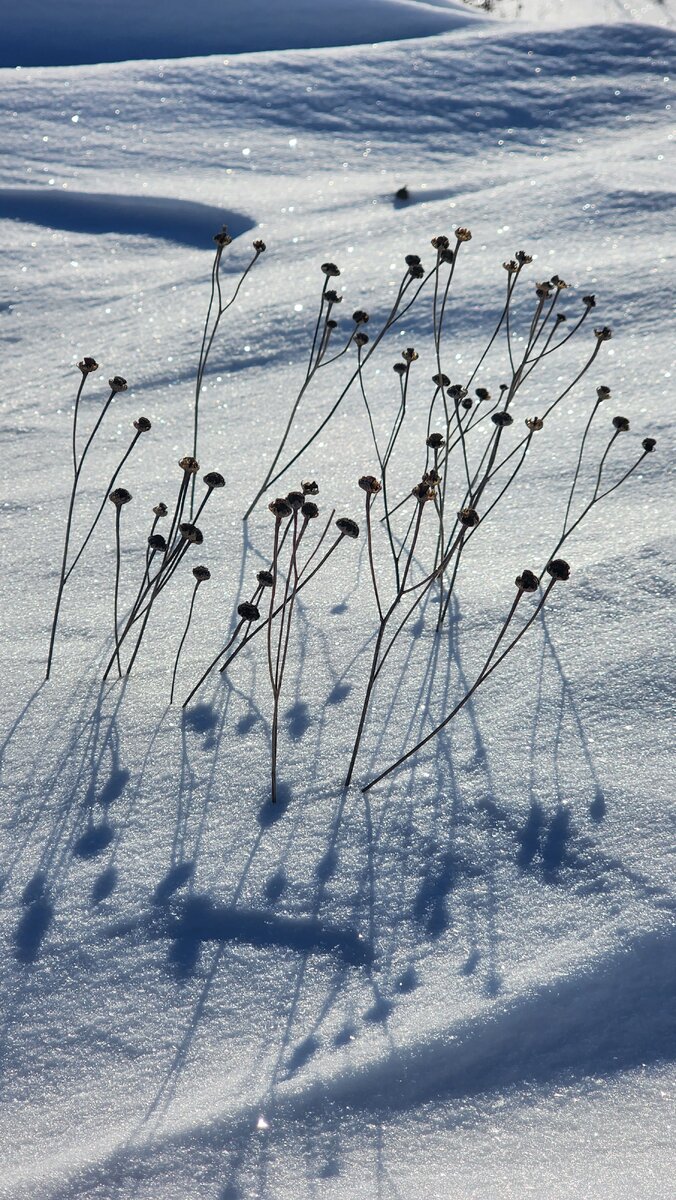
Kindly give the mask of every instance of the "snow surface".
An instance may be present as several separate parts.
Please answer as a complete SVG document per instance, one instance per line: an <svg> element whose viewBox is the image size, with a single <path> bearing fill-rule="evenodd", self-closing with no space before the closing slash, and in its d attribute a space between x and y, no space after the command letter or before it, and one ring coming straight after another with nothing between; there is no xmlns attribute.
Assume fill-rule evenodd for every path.
<svg viewBox="0 0 676 1200"><path fill-rule="evenodd" d="M2 1080L0 1196L13 1200L88 1197L136 1200L355 1197L665 1200L673 1196L675 1074L671 599L674 588L668 455L673 333L670 145L674 34L639 22L556 29L480 18L457 26L454 5L452 31L416 41L263 54L3 71L1 197L4 480L2 606ZM220 645L236 604L270 551L270 516L262 506L243 535L241 515L271 460L307 355L324 260L341 265L342 325L359 304L383 319L408 251L430 260L430 236L469 224L450 316L448 356L463 376L503 295L502 261L521 246L535 254L532 279L559 271L615 330L592 376L571 395L496 522L470 544L459 579L458 643L442 643L431 689L425 675L434 616L394 654L358 763L362 783L444 715L482 659L512 598L516 570L542 564L559 524L580 429L599 382L613 387L612 409L631 418L625 458L651 432L659 450L580 530L567 551L574 573L530 638L448 731L368 797L341 787L361 699L375 617L363 543L350 543L302 599L284 701L279 765L285 798L275 814L267 801L270 701L260 654L242 656L228 678L211 681L185 719L167 704L171 667L188 600L190 572L179 578L128 683L99 684L110 647L113 522L99 528L78 586L66 594L52 681L42 682L70 478L70 431L79 357L94 353L103 366L84 392L83 421L94 420L109 374L130 379L107 419L83 489L82 524L140 412L154 422L121 480L133 493L122 588L138 568L150 507L177 487L176 460L190 449L192 384L208 291L213 220L238 234L227 253L233 280L259 235L269 243L218 337L203 397L203 465L228 475L204 520L204 560L213 572L181 665L183 692ZM361 517L357 476L375 469L362 403L354 392L288 481L319 478L322 506ZM369 380L383 417L394 400L391 365L403 345L420 347L413 411L398 469L402 496L417 472L433 363L425 305L379 349ZM575 345L518 405L520 417L538 409L581 359ZM336 394L332 382L308 395L295 446ZM332 41L341 6L320 9Z"/></svg>

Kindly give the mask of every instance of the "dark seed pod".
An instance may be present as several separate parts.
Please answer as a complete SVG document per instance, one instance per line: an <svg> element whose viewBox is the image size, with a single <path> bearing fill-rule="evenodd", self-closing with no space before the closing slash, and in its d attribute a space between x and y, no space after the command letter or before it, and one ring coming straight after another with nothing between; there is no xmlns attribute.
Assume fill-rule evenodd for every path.
<svg viewBox="0 0 676 1200"><path fill-rule="evenodd" d="M422 504L433 499L435 492L434 486L429 481L429 475L412 489L412 495Z"/></svg>
<svg viewBox="0 0 676 1200"><path fill-rule="evenodd" d="M167 547L166 539L161 534L151 534L148 538L148 546L155 551L165 551Z"/></svg>
<svg viewBox="0 0 676 1200"><path fill-rule="evenodd" d="M178 463L179 467L187 474L196 474L199 469L199 463L193 456L184 456Z"/></svg>
<svg viewBox="0 0 676 1200"><path fill-rule="evenodd" d="M301 488L304 495L317 495L319 491L319 484L315 481L305 481L301 484Z"/></svg>
<svg viewBox="0 0 676 1200"><path fill-rule="evenodd" d="M260 617L260 613L258 607L251 602L245 601L238 605L237 611L239 616L248 622L257 621Z"/></svg>
<svg viewBox="0 0 676 1200"><path fill-rule="evenodd" d="M612 420L613 425L617 431L627 432L630 428L629 420L625 417L621 416L615 416Z"/></svg>
<svg viewBox="0 0 676 1200"><path fill-rule="evenodd" d="M567 317L565 313L560 312L555 315L555 324L560 324L566 321Z"/></svg>
<svg viewBox="0 0 676 1200"><path fill-rule="evenodd" d="M410 266L408 270L409 275L414 279L419 279L423 278L425 273L422 264L415 264Z"/></svg>
<svg viewBox="0 0 676 1200"><path fill-rule="evenodd" d="M476 510L470 507L466 507L458 512L458 519L461 525L467 528L471 528L476 526L479 524L480 518Z"/></svg>
<svg viewBox="0 0 676 1200"><path fill-rule="evenodd" d="M306 520L316 519L319 515L319 510L317 505L311 501L305 501L302 506L300 512Z"/></svg>
<svg viewBox="0 0 676 1200"><path fill-rule="evenodd" d="M335 523L341 534L354 539L358 538L359 534L359 526L355 521L347 517L340 517Z"/></svg>
<svg viewBox="0 0 676 1200"><path fill-rule="evenodd" d="M491 415L491 419L494 424L499 427L507 427L513 423L513 417L506 411L501 411Z"/></svg>
<svg viewBox="0 0 676 1200"><path fill-rule="evenodd" d="M441 261L447 264L453 264L455 257L454 251L450 249L445 250L441 251L440 256Z"/></svg>
<svg viewBox="0 0 676 1200"><path fill-rule="evenodd" d="M274 575L268 570L262 570L257 573L257 581L262 588L272 587L274 583Z"/></svg>
<svg viewBox="0 0 676 1200"><path fill-rule="evenodd" d="M199 565L193 568L192 572L195 579L199 583L209 580L211 577L211 573L207 567Z"/></svg>
<svg viewBox="0 0 676 1200"><path fill-rule="evenodd" d="M532 263L533 260L531 255L528 254L521 250L516 252L515 257L517 261L520 265L526 265Z"/></svg>
<svg viewBox="0 0 676 1200"><path fill-rule="evenodd" d="M213 471L203 475L203 482L210 490L223 488L225 485L225 479L219 472Z"/></svg>
<svg viewBox="0 0 676 1200"><path fill-rule="evenodd" d="M646 437L642 442L642 448L646 453L650 453L654 451L656 446L656 439L650 437Z"/></svg>
<svg viewBox="0 0 676 1200"><path fill-rule="evenodd" d="M286 502L293 511L297 511L301 508L304 501L304 494L300 491L292 491L286 495Z"/></svg>
<svg viewBox="0 0 676 1200"><path fill-rule="evenodd" d="M611 394L611 390L608 386L602 385L596 388L598 399L601 401L609 398Z"/></svg>
<svg viewBox="0 0 676 1200"><path fill-rule="evenodd" d="M327 319L325 323L326 328L332 331L337 328L338 324L337 320L331 319Z"/></svg>
<svg viewBox="0 0 676 1200"><path fill-rule="evenodd" d="M527 418L525 421L528 429L532 432L541 430L544 426L544 420L538 417L534 417L532 418Z"/></svg>
<svg viewBox="0 0 676 1200"><path fill-rule="evenodd" d="M223 225L220 231L214 235L213 239L219 248L223 248L232 243L232 238L229 236L226 225Z"/></svg>
<svg viewBox="0 0 676 1200"><path fill-rule="evenodd" d="M283 498L277 498L269 503L268 507L271 512L278 520L290 516L293 510L286 500Z"/></svg>
<svg viewBox="0 0 676 1200"><path fill-rule="evenodd" d="M126 380L120 376L115 376L109 380L109 385L114 393L121 392L127 390L128 385Z"/></svg>
<svg viewBox="0 0 676 1200"><path fill-rule="evenodd" d="M411 363L418 360L419 356L417 352L413 347L409 347L402 352L402 357L406 363Z"/></svg>
<svg viewBox="0 0 676 1200"><path fill-rule="evenodd" d="M460 401L461 405L465 410L469 410L473 407L473 402L470 397L466 397Z"/></svg>
<svg viewBox="0 0 676 1200"><path fill-rule="evenodd" d="M191 544L202 544L203 540L203 533L194 525L188 522L179 524L179 531L183 539L187 541Z"/></svg>
<svg viewBox="0 0 676 1200"><path fill-rule="evenodd" d="M99 369L99 365L93 357L85 356L78 364L78 366L83 375L86 375L94 372Z"/></svg>
<svg viewBox="0 0 676 1200"><path fill-rule="evenodd" d="M325 293L325 299L331 304L338 304L342 302L342 295L340 295L334 290L327 290Z"/></svg>
<svg viewBox="0 0 676 1200"><path fill-rule="evenodd" d="M322 264L320 269L325 276L330 277L338 277L341 273L339 268L333 263L327 262Z"/></svg>
<svg viewBox="0 0 676 1200"><path fill-rule="evenodd" d="M434 488L440 481L440 473L436 468L432 467L429 471L425 472L423 476L422 482Z"/></svg>
<svg viewBox="0 0 676 1200"><path fill-rule="evenodd" d="M583 302L585 306L589 309L596 307L595 295L591 294L583 297Z"/></svg>
<svg viewBox="0 0 676 1200"><path fill-rule="evenodd" d="M420 256L413 254L409 254L405 256L405 261L406 265L410 267L419 265L421 261Z"/></svg>
<svg viewBox="0 0 676 1200"><path fill-rule="evenodd" d="M371 475L362 476L358 481L359 487L368 494L375 495L381 491L382 486L379 480L375 477Z"/></svg>
<svg viewBox="0 0 676 1200"><path fill-rule="evenodd" d="M515 259L514 259L503 262L503 267L510 275L515 273L518 269L518 265Z"/></svg>
<svg viewBox="0 0 676 1200"><path fill-rule="evenodd" d="M566 560L560 559L552 559L547 565L547 571L553 579L564 581L568 580L570 575L570 567Z"/></svg>
<svg viewBox="0 0 676 1200"><path fill-rule="evenodd" d="M447 389L447 395L454 400L461 400L466 394L466 390L462 385L454 384Z"/></svg>
<svg viewBox="0 0 676 1200"><path fill-rule="evenodd" d="M168 511L167 506L163 502L159 502L153 509L154 514L159 518L167 517Z"/></svg>
<svg viewBox="0 0 676 1200"><path fill-rule="evenodd" d="M465 227L460 227L455 230L455 236L458 242L467 242L472 239L472 234L470 230Z"/></svg>
<svg viewBox="0 0 676 1200"><path fill-rule="evenodd" d="M427 446L434 449L440 449L445 444L445 440L442 434L438 432L433 432L428 437L426 441Z"/></svg>
<svg viewBox="0 0 676 1200"><path fill-rule="evenodd" d="M609 341L612 337L612 331L609 327L605 326L594 330L594 334L599 342Z"/></svg>
<svg viewBox="0 0 676 1200"><path fill-rule="evenodd" d="M475 389L475 393L477 397L480 401L486 401L490 400L491 396L490 392L487 388L479 387Z"/></svg>
<svg viewBox="0 0 676 1200"><path fill-rule="evenodd" d="M432 376L432 381L436 386L441 387L448 387L450 384L450 380L448 376L443 373L438 373Z"/></svg>
<svg viewBox="0 0 676 1200"><path fill-rule="evenodd" d="M144 417L140 417L132 423L134 426L140 433L147 432L151 429L151 422L148 418Z"/></svg>
<svg viewBox="0 0 676 1200"><path fill-rule="evenodd" d="M535 592L539 585L539 578L531 571L526 569L515 580L516 587L523 592Z"/></svg>
<svg viewBox="0 0 676 1200"><path fill-rule="evenodd" d="M436 249L442 251L448 249L450 244L447 236L443 235L439 235L431 238L431 245Z"/></svg>
<svg viewBox="0 0 676 1200"><path fill-rule="evenodd" d="M108 499L115 507L120 508L132 500L132 496L127 489L120 487L110 492Z"/></svg>
<svg viewBox="0 0 676 1200"><path fill-rule="evenodd" d="M265 242L261 239L257 239L253 241L253 247L257 254L260 254L266 251L267 247Z"/></svg>
<svg viewBox="0 0 676 1200"><path fill-rule="evenodd" d="M400 376L404 376L406 373L406 366L402 363L394 363L393 370Z"/></svg>
<svg viewBox="0 0 676 1200"><path fill-rule="evenodd" d="M369 337L365 332L360 331L355 334L354 339L355 343L358 347L362 347L369 343Z"/></svg>
<svg viewBox="0 0 676 1200"><path fill-rule="evenodd" d="M358 309L352 314L352 318L356 325L366 324L369 320L369 314L364 310Z"/></svg>

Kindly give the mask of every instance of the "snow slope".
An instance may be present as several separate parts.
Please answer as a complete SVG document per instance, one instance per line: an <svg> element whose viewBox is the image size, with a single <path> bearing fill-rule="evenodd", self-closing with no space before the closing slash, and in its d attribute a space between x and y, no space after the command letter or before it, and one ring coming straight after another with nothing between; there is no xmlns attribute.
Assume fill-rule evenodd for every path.
<svg viewBox="0 0 676 1200"><path fill-rule="evenodd" d="M379 45L3 72L0 195L4 446L1 745L2 1137L2 1198L91 1197L136 1200L361 1197L667 1200L673 1194L674 996L673 806L669 603L674 591L669 470L671 178L667 170L674 35L643 23L554 29L480 19L438 36ZM439 719L482 658L524 563L539 565L557 530L580 427L599 382L633 423L629 444L652 432L659 450L570 545L573 578L524 649L426 752L368 797L340 788L358 713L374 613L362 543L351 545L302 604L283 714L280 766L285 793L277 814L268 805L269 700L260 656L244 656L229 679L211 682L186 719L166 705L173 655L187 606L188 578L178 579L152 641L127 684L99 684L111 633L112 524L98 530L78 591L66 598L53 680L41 683L70 478L69 444L77 358L95 353L104 367L84 402L83 420L92 421L109 374L125 374L131 389L117 399L84 491L88 506L140 412L154 421L123 481L135 494L122 582L138 564L149 507L176 487L176 460L189 449L192 387L212 255L207 226L226 219L233 228L232 275L247 262L253 236L269 243L218 340L203 397L205 465L229 478L205 520L204 558L214 574L180 672L184 690L218 647L246 584L270 552L270 516L262 507L243 536L241 513L270 461L307 353L324 260L340 263L344 326L358 304L383 317L407 252L430 258L429 237L464 223L472 227L452 308L449 357L463 375L503 291L501 262L522 245L536 256L532 278L558 271L581 293L592 290L615 335L588 385L572 394L504 519L474 543L459 585L460 646L444 645L431 690L424 671L431 621L403 645L381 690L386 720L371 723L358 772L362 782ZM321 481L321 506L360 515L358 475L375 468L360 398L354 393L298 468ZM383 409L392 401L391 364L403 345L419 345L421 369L399 487L417 458L433 361L424 319L412 316L378 353L370 383ZM532 388L520 416L538 407L581 352L572 350L552 375ZM302 425L327 410L323 391L309 396Z"/></svg>

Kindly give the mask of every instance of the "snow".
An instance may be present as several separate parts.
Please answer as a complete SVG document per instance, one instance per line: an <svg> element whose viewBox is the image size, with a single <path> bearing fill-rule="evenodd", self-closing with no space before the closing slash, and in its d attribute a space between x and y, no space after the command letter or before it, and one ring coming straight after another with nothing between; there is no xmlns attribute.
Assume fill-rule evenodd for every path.
<svg viewBox="0 0 676 1200"><path fill-rule="evenodd" d="M97 28L75 7L20 7L7 28L2 89L0 336L5 344L1 434L5 448L0 845L3 1021L0 1196L13 1200L91 1197L129 1200L392 1197L666 1200L673 1195L675 1054L671 627L673 490L668 467L672 359L670 115L674 36L666 24L645 20L642 5L617 22L608 3L549 25L537 0L522 5L522 21L498 20L451 3L360 3L282 8L247 5L247 40L210 41L211 6L162 9L161 37L154 7L97 7ZM359 713L375 613L363 540L343 545L302 599L282 706L279 809L269 806L269 697L263 655L251 649L226 676L210 680L185 719L167 704L173 659L189 602L190 571L178 578L127 683L100 683L111 646L114 529L101 521L78 585L66 592L52 679L42 682L71 477L70 436L79 357L94 353L103 366L84 391L82 424L91 424L113 373L130 381L111 409L83 485L82 525L141 412L154 421L120 480L134 493L121 572L125 595L136 578L151 505L176 493L179 457L191 450L192 393L216 228L226 220L235 238L224 257L230 287L260 236L268 243L217 337L203 395L202 466L223 471L229 484L205 512L203 559L210 569L179 671L181 697L224 641L234 609L269 556L272 519L263 504L243 531L241 516L268 468L305 367L325 260L340 264L341 329L359 305L382 321L410 251L431 263L430 237L468 224L450 311L449 358L464 377L501 300L505 261L521 246L536 256L529 279L558 272L573 286L565 308L596 292L595 322L615 332L593 372L567 399L495 523L472 542L460 578L457 646L443 645L432 687L425 675L432 619L394 655L363 745L356 779L363 784L439 721L476 672L512 599L516 571L540 566L558 531L582 423L599 383L613 388L612 409L631 418L622 461L651 433L659 448L570 540L571 582L555 592L545 618L439 740L369 794L341 787ZM321 506L362 519L358 476L376 469L363 407L355 390L283 484L318 478ZM390 363L409 344L421 351L396 484L403 496L417 467L434 363L425 304L379 348L368 377L383 422L395 401ZM519 402L519 419L538 409L581 359L573 347ZM341 368L302 407L293 447L329 409ZM148 60L92 64L92 35L107 53ZM498 354L489 374L493 387L506 368ZM36 64L23 55L29 19Z"/></svg>

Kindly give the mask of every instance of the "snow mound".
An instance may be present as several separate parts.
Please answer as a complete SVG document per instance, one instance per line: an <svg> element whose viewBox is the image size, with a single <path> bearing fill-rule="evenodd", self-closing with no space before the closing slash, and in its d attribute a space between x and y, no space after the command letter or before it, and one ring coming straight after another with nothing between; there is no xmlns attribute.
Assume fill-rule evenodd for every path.
<svg viewBox="0 0 676 1200"><path fill-rule="evenodd" d="M273 7L268 0L250 0L245 8L236 0L166 0L160 15L153 5L138 4L135 0L97 0L95 21L90 20L91 7L82 0L65 0L57 7L45 0L28 0L5 19L0 54L0 66L53 66L141 59L347 45L428 36L458 28L483 19L453 0L342 0L335 5L309 0L290 0Z"/></svg>

